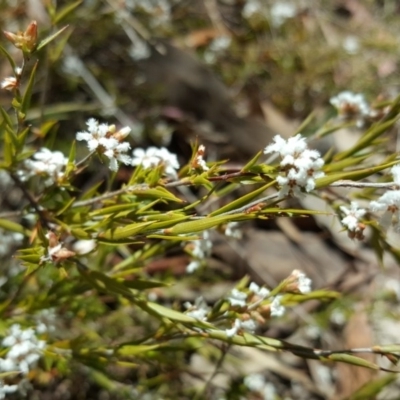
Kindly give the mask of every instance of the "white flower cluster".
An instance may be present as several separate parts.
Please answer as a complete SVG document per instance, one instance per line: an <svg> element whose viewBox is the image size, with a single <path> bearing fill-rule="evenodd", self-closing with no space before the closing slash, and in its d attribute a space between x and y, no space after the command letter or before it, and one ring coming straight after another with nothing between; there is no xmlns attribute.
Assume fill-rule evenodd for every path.
<svg viewBox="0 0 400 400"><path fill-rule="evenodd" d="M127 165L131 164L131 158L126 153L130 148L130 144L122 141L130 134L132 128L125 127L118 131L116 131L115 125L101 124L93 118L92 118L87 121L87 131L78 132L75 138L79 141L86 141L89 151L97 151L109 158L110 162L109 168L113 171L118 171L118 161L119 161Z"/></svg>
<svg viewBox="0 0 400 400"><path fill-rule="evenodd" d="M31 369L35 367L42 351L46 345L45 341L37 339L35 330L32 328L24 329L23 330L19 324L15 324L10 327L8 336L4 337L1 343L3 347L8 348L8 350L4 357L0 359L0 374L6 372L16 372L26 376ZM20 390L20 386L16 384L8 385L0 379L0 399L5 397L6 394L10 393L14 393Z"/></svg>
<svg viewBox="0 0 400 400"><path fill-rule="evenodd" d="M370 204L370 210L374 212L384 212L380 220L380 224L384 229L388 229L394 218L394 227L397 232L400 232L400 190L393 190L385 192L377 201L372 201ZM391 172L393 176L394 183L400 186L400 165L396 165L392 167Z"/></svg>
<svg viewBox="0 0 400 400"><path fill-rule="evenodd" d="M231 237L235 239L241 239L242 237L242 232L239 227L241 225L237 222L229 222L226 226L224 234L228 237Z"/></svg>
<svg viewBox="0 0 400 400"><path fill-rule="evenodd" d="M357 126L361 128L369 117L374 117L375 111L371 109L368 103L362 94L356 94L350 91L344 91L330 99L330 103L337 109L339 114L342 118L349 119L356 119Z"/></svg>
<svg viewBox="0 0 400 400"><path fill-rule="evenodd" d="M185 302L184 305L188 310L186 314L191 317L201 321L206 321L207 319L207 314L209 313L210 309L205 301L203 297L199 297L195 300L195 304L193 305L189 302Z"/></svg>
<svg viewBox="0 0 400 400"><path fill-rule="evenodd" d="M294 282L290 285L294 287L295 291L304 294L311 292L311 288L312 280L305 275L302 271L295 269L297 270L293 270L289 278L289 280L294 280Z"/></svg>
<svg viewBox="0 0 400 400"><path fill-rule="evenodd" d="M41 176L45 178L44 185L49 186L59 181L64 175L64 169L67 164L68 160L60 151L52 151L46 148L42 148L35 154L34 154L32 159L25 160L23 164L23 169L18 171L18 175L23 182L34 176Z"/></svg>
<svg viewBox="0 0 400 400"><path fill-rule="evenodd" d="M251 313L247 315L247 311L253 311L265 299L270 296L270 292L266 287L261 287L254 282L251 282L249 286L249 293L241 291L236 288L233 289L226 298L231 307L240 308L247 308L246 317L243 319L236 318L232 327L225 331L228 337L232 337L242 330L252 333L254 333L259 324L258 320L252 318ZM281 300L282 296L278 295L279 296L274 296L271 302L268 306L269 310L269 315L272 317L276 316L277 317L282 316L285 312L285 307L281 305Z"/></svg>
<svg viewBox="0 0 400 400"><path fill-rule="evenodd" d="M270 382L266 382L265 378L262 374L257 373L246 376L244 379L244 384L251 392L256 392L263 397L260 397L264 400L275 400L276 396L276 391L274 386Z"/></svg>
<svg viewBox="0 0 400 400"><path fill-rule="evenodd" d="M141 165L144 169L153 168L160 166L163 166L165 174L173 177L177 177L176 171L180 166L176 155L169 152L165 147L159 148L154 147L150 147L146 150L139 148L134 149L133 154L132 165L137 166Z"/></svg>
<svg viewBox="0 0 400 400"><path fill-rule="evenodd" d="M359 207L358 203L353 201L350 206L350 209L344 206L340 206L340 209L345 216L340 222L346 227L351 238L356 238L361 240L363 237L363 231L365 227L359 220L368 212L364 209Z"/></svg>
<svg viewBox="0 0 400 400"><path fill-rule="evenodd" d="M280 163L281 168L284 174L277 177L277 181L281 188L279 192L279 197L282 198L288 195L302 196L301 189L305 189L307 193L311 191L315 188L315 179L323 177L324 173L320 169L324 166L324 161L320 156L318 151L309 149L306 142L306 138L302 137L300 133L286 140L278 135L273 138L274 142L265 148L264 153L266 154L278 152L282 159Z"/></svg>
<svg viewBox="0 0 400 400"><path fill-rule="evenodd" d="M208 231L204 231L202 239L197 240L189 242L189 244L184 249L189 252L193 259L186 268L186 272L190 274L197 270L203 263L205 258L210 256L213 245Z"/></svg>
<svg viewBox="0 0 400 400"><path fill-rule="evenodd" d="M265 18L269 17L271 25L275 27L279 27L288 19L295 17L298 12L296 5L294 3L287 1L282 1L282 0L274 2L271 7L267 7L266 1L261 0L247 0L242 10L242 15L244 18L249 19L256 15L261 16Z"/></svg>

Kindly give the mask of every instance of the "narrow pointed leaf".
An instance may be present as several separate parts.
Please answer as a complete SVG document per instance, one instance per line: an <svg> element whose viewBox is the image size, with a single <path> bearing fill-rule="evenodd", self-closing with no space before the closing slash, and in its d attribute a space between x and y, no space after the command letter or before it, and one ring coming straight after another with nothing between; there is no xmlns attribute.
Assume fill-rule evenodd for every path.
<svg viewBox="0 0 400 400"><path fill-rule="evenodd" d="M57 32L41 41L37 47L36 50L37 51L41 50L41 49L52 41L67 29L69 25L66 25L66 26L62 28L58 31Z"/></svg>
<svg viewBox="0 0 400 400"><path fill-rule="evenodd" d="M26 86L25 92L22 99L21 106L21 110L23 114L26 114L29 107L32 94L33 87L35 79L35 77L38 65L38 61L37 61L34 66L31 72L27 87Z"/></svg>

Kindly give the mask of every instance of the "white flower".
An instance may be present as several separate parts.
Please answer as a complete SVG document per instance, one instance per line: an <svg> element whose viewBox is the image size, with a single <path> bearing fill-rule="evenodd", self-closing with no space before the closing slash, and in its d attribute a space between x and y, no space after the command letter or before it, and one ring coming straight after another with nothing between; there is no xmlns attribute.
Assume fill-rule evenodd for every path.
<svg viewBox="0 0 400 400"><path fill-rule="evenodd" d="M244 18L249 18L256 14L259 14L263 12L262 7L263 7L260 1L261 0L247 0L242 10L242 14Z"/></svg>
<svg viewBox="0 0 400 400"><path fill-rule="evenodd" d="M114 172L118 170L118 161L119 161L126 165L131 165L132 159L127 155L121 153L124 153L130 149L130 144L127 142L120 142L114 139L109 139L107 143L106 151L104 153L105 156L109 158L110 162L110 170L114 171Z"/></svg>
<svg viewBox="0 0 400 400"><path fill-rule="evenodd" d="M242 232L239 228L239 223L237 222L229 222L226 226L225 231L226 232L224 232L226 236L231 237L237 239L241 239L242 237Z"/></svg>
<svg viewBox="0 0 400 400"><path fill-rule="evenodd" d="M241 322L239 319L235 319L233 327L230 329L225 330L227 337L230 338L236 335L240 329L241 327Z"/></svg>
<svg viewBox="0 0 400 400"><path fill-rule="evenodd" d="M278 27L284 23L287 19L292 18L296 15L297 12L296 5L289 2L281 1L282 0L279 1L274 3L271 8L270 11L272 23L274 26Z"/></svg>
<svg viewBox="0 0 400 400"><path fill-rule="evenodd" d="M340 210L346 215L341 221L344 226L350 231L355 232L357 232L361 230L360 224L359 223L361 218L366 214L366 210L361 208L359 208L359 206L357 202L351 202L351 206L349 210L346 206L340 206Z"/></svg>
<svg viewBox="0 0 400 400"><path fill-rule="evenodd" d="M336 96L331 98L330 102L338 111L339 115L347 119L356 118L358 127L362 127L367 117L373 116L373 112L362 94L356 94L350 91L343 91Z"/></svg>
<svg viewBox="0 0 400 400"><path fill-rule="evenodd" d="M356 54L359 50L360 48L360 44L358 38L350 35L345 38L343 42L343 47L348 54Z"/></svg>
<svg viewBox="0 0 400 400"><path fill-rule="evenodd" d="M206 317L210 310L210 309L207 305L203 297L199 296L195 301L195 304L193 305L189 302L185 302L184 305L188 310L186 314L198 320L202 321L206 321L208 317Z"/></svg>
<svg viewBox="0 0 400 400"><path fill-rule="evenodd" d="M1 83L1 88L7 90L11 91L17 87L18 83L17 79L14 77L6 77Z"/></svg>
<svg viewBox="0 0 400 400"><path fill-rule="evenodd" d="M86 131L78 132L76 135L76 139L79 141L86 141L89 149L89 151L93 151L97 149L101 144L101 140L106 138L106 136L109 131L109 126L106 124L99 124L97 120L91 117L86 123L88 130Z"/></svg>
<svg viewBox="0 0 400 400"><path fill-rule="evenodd" d="M295 278L297 282L296 283L297 289L300 293L305 294L310 292L311 288L312 280L305 275L302 271L298 270L293 270L295 271L292 271L291 277Z"/></svg>
<svg viewBox="0 0 400 400"><path fill-rule="evenodd" d="M376 212L382 211L384 212L380 220L380 223L383 228L386 229L390 226L393 217L395 217L395 230L400 232L400 190L396 190L392 191L388 191L381 196L377 201L371 201L370 206L371 211Z"/></svg>
<svg viewBox="0 0 400 400"><path fill-rule="evenodd" d="M22 374L27 375L32 367L34 367L40 356L41 351L45 348L46 342L41 340L38 340L34 329L30 328L22 330L20 324L14 324L9 329L9 335L2 340L2 346L9 347L9 349L4 358L0 359L0 373L6 371L20 371Z"/></svg>
<svg viewBox="0 0 400 400"><path fill-rule="evenodd" d="M324 161L320 156L319 152L315 150L311 150L307 148L306 138L299 134L286 140L278 135L273 138L274 142L265 148L264 153L266 154L276 152L280 155L282 159L280 165L284 174L277 177L277 181L281 188L279 192L279 197L282 198L290 194L300 196L302 195L300 189L303 188L308 192L312 191L315 187L315 180L325 175L320 169L324 166Z"/></svg>
<svg viewBox="0 0 400 400"><path fill-rule="evenodd" d="M246 376L244 379L244 383L247 388L252 391L259 392L262 390L265 385L265 379L263 375L261 374L256 373Z"/></svg>
<svg viewBox="0 0 400 400"><path fill-rule="evenodd" d="M186 270L186 271L189 275L190 274L194 272L201 266L201 262L198 260L193 260L187 265Z"/></svg>
<svg viewBox="0 0 400 400"><path fill-rule="evenodd" d="M235 288L232 290L227 298L228 302L234 307L234 306L245 307L247 303L247 299L248 295L246 293L242 292Z"/></svg>
<svg viewBox="0 0 400 400"><path fill-rule="evenodd" d="M160 148L150 147L146 150L141 148L137 148L133 150L133 158L131 162L132 165L135 166L141 165L145 169L158 167L159 165L163 165L165 173L172 176L176 177L176 171L180 166L176 155L171 153L164 147Z"/></svg>
<svg viewBox="0 0 400 400"><path fill-rule="evenodd" d="M249 290L253 293L255 294L259 297L263 299L269 296L270 292L267 288L263 287L261 287L254 282L251 282L249 286Z"/></svg>
<svg viewBox="0 0 400 400"><path fill-rule="evenodd" d="M240 325L242 329L248 332L253 333L254 333L257 328L258 324L253 319L250 319L246 320L240 321Z"/></svg>
<svg viewBox="0 0 400 400"><path fill-rule="evenodd" d="M271 307L270 311L270 315L273 317L274 316L279 317L285 314L285 307L281 305L281 300L282 296L276 296L270 305Z"/></svg>
<svg viewBox="0 0 400 400"><path fill-rule="evenodd" d="M74 243L72 247L75 253L81 255L89 253L96 248L96 244L97 245L95 240L78 240L78 241Z"/></svg>
<svg viewBox="0 0 400 400"><path fill-rule="evenodd" d="M205 160L203 158L205 151L205 147L204 145L200 145L195 156L193 161L192 162L192 167L202 169L203 171L207 171L210 169L209 168L206 164Z"/></svg>

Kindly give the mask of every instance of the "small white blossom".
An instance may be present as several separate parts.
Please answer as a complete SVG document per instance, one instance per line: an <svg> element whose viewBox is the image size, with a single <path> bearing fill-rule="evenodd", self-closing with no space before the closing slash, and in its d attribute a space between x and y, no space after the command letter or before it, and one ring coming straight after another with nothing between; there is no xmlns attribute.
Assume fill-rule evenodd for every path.
<svg viewBox="0 0 400 400"><path fill-rule="evenodd" d="M64 172L63 171L69 160L59 151L52 151L46 148L41 148L38 152L34 154L32 159L28 159L24 161L23 166L24 170L20 170L19 173L21 180L25 181L34 176L43 176L45 179L44 184L47 186L54 184L64 176Z"/></svg>
<svg viewBox="0 0 400 400"><path fill-rule="evenodd" d="M78 241L74 243L72 247L75 253L81 255L89 253L96 248L96 244L97 245L95 240L78 240Z"/></svg>
<svg viewBox="0 0 400 400"><path fill-rule="evenodd" d="M384 229L388 229L394 217L394 225L396 231L400 232L400 190L394 190L392 191L388 191L381 196L377 201L370 202L370 207L371 211L375 212L379 212L383 211L383 214L380 220L380 224Z"/></svg>
<svg viewBox="0 0 400 400"><path fill-rule="evenodd" d="M260 0L247 0L242 10L242 16L245 18L251 18L253 15L262 13L263 11L263 5L262 5Z"/></svg>
<svg viewBox="0 0 400 400"><path fill-rule="evenodd" d="M237 239L241 239L242 237L242 232L239 228L239 223L237 222L229 222L226 226L225 231L226 232L224 232L226 236L231 237Z"/></svg>
<svg viewBox="0 0 400 400"><path fill-rule="evenodd" d="M365 119L373 115L374 113L371 109L369 105L362 94L356 94L350 91L344 91L335 96L330 99L330 103L337 109L340 116L347 119L355 118L357 122L357 126L360 127L364 126Z"/></svg>
<svg viewBox="0 0 400 400"><path fill-rule="evenodd" d="M186 270L186 271L189 275L190 274L196 271L196 270L200 268L201 264L202 263L198 260L193 260L187 265Z"/></svg>
<svg viewBox="0 0 400 400"><path fill-rule="evenodd" d="M270 310L270 314L273 318L274 316L278 317L283 316L285 312L285 307L281 305L281 300L282 296L276 296L270 305L271 309Z"/></svg>
<svg viewBox="0 0 400 400"><path fill-rule="evenodd" d="M354 232L358 232L362 230L360 226L360 219L366 214L366 210L361 208L359 208L359 206L357 202L351 202L351 206L349 210L346 206L340 206L340 210L346 215L341 221L344 226L350 231Z"/></svg>
<svg viewBox="0 0 400 400"><path fill-rule="evenodd" d="M132 165L135 166L141 165L145 169L159 167L157 166L162 165L166 174L174 177L177 175L176 171L180 166L176 155L169 152L165 147L159 148L154 147L150 147L146 150L141 148L137 148L133 150L133 158L131 162Z"/></svg>
<svg viewBox="0 0 400 400"><path fill-rule="evenodd" d="M14 77L5 77L1 83L1 88L7 90L11 91L17 87L18 83L17 79Z"/></svg>
<svg viewBox="0 0 400 400"><path fill-rule="evenodd" d="M250 333L255 333L256 330L258 325L257 322L252 319L250 319L246 320L240 321L240 325L242 329Z"/></svg>
<svg viewBox="0 0 400 400"><path fill-rule="evenodd" d="M315 180L325 175L320 169L324 166L324 161L320 156L319 152L315 150L311 150L307 148L306 138L298 134L286 140L278 135L273 138L274 142L265 148L264 153L266 154L278 152L282 159L280 165L285 175L277 176L277 181L281 188L279 192L279 197L282 198L290 194L299 196L303 195L299 189L304 188L306 192L312 191L315 187Z"/></svg>
<svg viewBox="0 0 400 400"><path fill-rule="evenodd" d="M360 44L358 38L354 36L348 36L344 39L343 43L343 47L345 51L349 54L357 54L360 48Z"/></svg>
<svg viewBox="0 0 400 400"><path fill-rule="evenodd" d="M281 1L276 2L272 5L270 10L271 18L272 25L278 27L284 23L287 19L292 18L296 15L297 11L296 5L292 3L285 1Z"/></svg>
<svg viewBox="0 0 400 400"><path fill-rule="evenodd" d="M195 304L193 305L189 302L185 302L184 305L188 310L186 314L198 320L202 321L206 321L207 319L207 314L209 313L210 309L205 301L203 297L199 296L195 301Z"/></svg>
<svg viewBox="0 0 400 400"><path fill-rule="evenodd" d="M241 327L241 322L239 319L235 319L233 327L230 329L225 330L227 337L230 338L236 335L240 329Z"/></svg>
<svg viewBox="0 0 400 400"><path fill-rule="evenodd" d="M200 267L203 262L205 258L209 257L211 253L213 244L209 238L210 236L208 231L204 231L201 239L195 241L191 241L185 246L185 250L194 258L189 264L186 269L186 273L192 273Z"/></svg>
<svg viewBox="0 0 400 400"><path fill-rule="evenodd" d="M269 296L270 292L267 288L263 287L261 287L254 282L251 282L249 286L249 290L253 293L259 297L263 299Z"/></svg>
<svg viewBox="0 0 400 400"><path fill-rule="evenodd" d="M234 287L227 298L227 299L231 306L237 306L242 307L246 306L247 302L247 298L248 296L246 293L242 292L235 288Z"/></svg>
<svg viewBox="0 0 400 400"><path fill-rule="evenodd" d="M244 330L245 331L252 333L254 333L257 327L257 323L253 320L251 319L243 321L237 318L234 322L233 327L225 330L227 337L231 338L239 332Z"/></svg>
<svg viewBox="0 0 400 400"><path fill-rule="evenodd" d="M256 392L262 395L263 400L275 400L276 392L275 387L271 383L267 382L262 374L255 373L247 376L244 379L244 383L247 388L252 392Z"/></svg>
<svg viewBox="0 0 400 400"><path fill-rule="evenodd" d="M205 147L204 145L200 145L195 156L193 161L192 162L192 167L200 169L204 171L208 171L210 169L209 168L206 164L205 160L203 158L205 151Z"/></svg>
<svg viewBox="0 0 400 400"><path fill-rule="evenodd" d="M311 288L312 280L305 275L302 271L298 270L294 270L291 275L291 277L295 278L296 282L297 289L300 293L305 294L310 292Z"/></svg>

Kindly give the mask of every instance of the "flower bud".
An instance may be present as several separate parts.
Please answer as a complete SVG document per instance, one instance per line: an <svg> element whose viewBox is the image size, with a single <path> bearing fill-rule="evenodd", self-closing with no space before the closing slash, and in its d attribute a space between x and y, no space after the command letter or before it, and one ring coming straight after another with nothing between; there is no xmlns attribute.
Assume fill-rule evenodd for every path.
<svg viewBox="0 0 400 400"><path fill-rule="evenodd" d="M25 32L19 32L15 34L7 31L3 32L6 38L16 47L26 53L30 53L34 51L36 47L37 41L37 21L32 21L28 26Z"/></svg>

